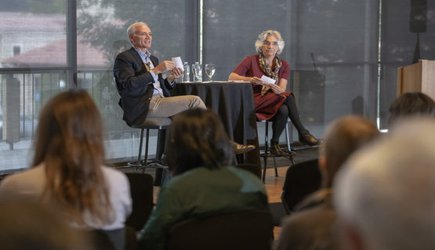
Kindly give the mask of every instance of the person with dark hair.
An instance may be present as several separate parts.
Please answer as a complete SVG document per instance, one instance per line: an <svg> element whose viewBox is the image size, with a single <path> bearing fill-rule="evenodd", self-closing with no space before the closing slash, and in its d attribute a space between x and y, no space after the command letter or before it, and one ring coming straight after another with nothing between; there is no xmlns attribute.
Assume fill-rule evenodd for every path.
<svg viewBox="0 0 435 250"><path fill-rule="evenodd" d="M290 67L286 60L282 60L279 56L283 50L285 44L280 33L274 30L267 30L260 33L255 43L257 54L246 57L233 71L229 76L228 80L239 80L248 81L253 84L254 94L254 100L256 108L256 115L258 120L272 120L272 127L273 133L271 141L271 153L280 156L285 156L289 153L284 151L278 146L279 138L287 125L288 118L290 118L298 132L300 141L309 145L317 145L319 142L304 126L301 122L293 93L286 91L290 73ZM274 82L268 83L262 76L266 76Z"/></svg>
<svg viewBox="0 0 435 250"><path fill-rule="evenodd" d="M326 132L324 139L320 147L319 165L322 175L322 188L309 196L296 206L296 211L285 219L282 224L283 228L277 244L277 250L291 250L320 249L329 250L338 249L338 245L334 228L336 213L332 205L332 200L333 192L332 187L336 175L342 166L353 153L374 140L379 137L379 132L375 125L370 121L364 118L357 116L345 116L338 119L331 124Z"/></svg>
<svg viewBox="0 0 435 250"><path fill-rule="evenodd" d="M183 112L174 117L173 121L168 130L167 151L167 161L173 177L160 191L158 201L154 210L139 236L139 244L141 249L165 249L170 228L177 222L187 219L253 209L261 209L268 210L268 203L266 191L264 186L258 177L247 171L230 166L233 156L231 143L217 114L210 110L192 109Z"/></svg>
<svg viewBox="0 0 435 250"><path fill-rule="evenodd" d="M397 122L399 120L413 116L425 115L435 117L435 102L432 98L425 94L421 92L409 92L403 94L395 99L392 103L389 108L389 119L388 121L390 126Z"/></svg>
<svg viewBox="0 0 435 250"><path fill-rule="evenodd" d="M38 201L52 205L62 211L66 221L74 227L88 229L99 229L111 231L114 238L120 237L117 249L123 248L124 223L132 208L132 204L128 180L124 174L112 168L104 166L104 162L103 123L99 112L90 95L84 90L71 89L55 96L46 103L41 112L34 142L35 150L32 164L29 170L8 176L0 183L0 199L10 199Z"/></svg>

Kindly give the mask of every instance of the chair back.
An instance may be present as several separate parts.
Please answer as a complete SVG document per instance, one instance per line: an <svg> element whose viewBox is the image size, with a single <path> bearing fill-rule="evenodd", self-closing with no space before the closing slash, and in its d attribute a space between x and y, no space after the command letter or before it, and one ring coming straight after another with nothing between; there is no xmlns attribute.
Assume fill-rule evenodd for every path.
<svg viewBox="0 0 435 250"><path fill-rule="evenodd" d="M137 234L135 229L129 226L126 226L125 229L125 243L124 250L139 250L139 248L137 238Z"/></svg>
<svg viewBox="0 0 435 250"><path fill-rule="evenodd" d="M91 230L89 231L90 235L92 238L95 250L124 250L125 242L125 231L123 227L122 229L110 230L103 230L99 229L95 230Z"/></svg>
<svg viewBox="0 0 435 250"><path fill-rule="evenodd" d="M300 202L306 197L310 194L316 191L320 188L321 182L321 174L318 165L318 159L314 159L298 163L293 166L288 168L286 175L282 194L281 196L282 202L287 212L287 213L291 213L296 205Z"/></svg>
<svg viewBox="0 0 435 250"><path fill-rule="evenodd" d="M126 224L131 227L138 231L142 229L150 214L153 208L153 178L150 174L134 172L135 173L125 173L129 181L130 185L130 189L132 200L132 212L127 219Z"/></svg>
<svg viewBox="0 0 435 250"><path fill-rule="evenodd" d="M237 164L236 167L250 172L257 176L257 177L261 179L261 166L257 165L258 164L246 163L240 163L242 164Z"/></svg>
<svg viewBox="0 0 435 250"><path fill-rule="evenodd" d="M170 231L169 244L169 250L220 250L224 249L229 250L267 250L271 249L271 244L273 237L273 220L270 212L263 210L248 210L237 212L217 215L199 219L192 219L180 222L173 226Z"/></svg>

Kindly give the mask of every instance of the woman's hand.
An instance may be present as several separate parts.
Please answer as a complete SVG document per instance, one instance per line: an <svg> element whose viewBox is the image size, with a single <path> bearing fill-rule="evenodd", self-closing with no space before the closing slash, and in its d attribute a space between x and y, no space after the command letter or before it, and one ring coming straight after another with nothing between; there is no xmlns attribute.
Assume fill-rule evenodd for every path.
<svg viewBox="0 0 435 250"><path fill-rule="evenodd" d="M276 84L274 84L266 83L259 78L257 77L252 77L250 81L252 84L263 85L267 87L272 90L275 94L280 94L284 92L284 91L281 87Z"/></svg>
<svg viewBox="0 0 435 250"><path fill-rule="evenodd" d="M280 94L284 92L284 90L280 89L282 88L275 84L268 84L268 85L272 90L275 94Z"/></svg>
<svg viewBox="0 0 435 250"><path fill-rule="evenodd" d="M253 84L263 85L264 83L260 78L256 77L251 77L250 82Z"/></svg>

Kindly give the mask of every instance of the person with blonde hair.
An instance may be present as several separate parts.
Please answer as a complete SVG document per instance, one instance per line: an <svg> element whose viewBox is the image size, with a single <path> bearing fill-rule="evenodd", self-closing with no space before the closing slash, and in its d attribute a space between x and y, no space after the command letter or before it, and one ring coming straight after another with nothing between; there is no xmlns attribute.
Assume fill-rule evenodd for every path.
<svg viewBox="0 0 435 250"><path fill-rule="evenodd" d="M47 102L40 113L39 122L34 141L35 151L31 168L25 171L8 176L0 184L0 199L27 200L32 200L52 205L62 211L64 218L71 226L86 229L100 229L106 231L110 231L117 249L123 249L124 223L132 208L128 179L123 173L104 165L103 123L99 112L90 95L84 90L71 89L55 96Z"/></svg>
<svg viewBox="0 0 435 250"><path fill-rule="evenodd" d="M279 138L287 125L288 118L290 118L298 132L300 141L309 145L317 145L319 142L304 126L301 122L293 93L287 91L287 86L290 75L290 67L287 61L283 59L279 56L283 50L285 44L280 32L273 30L266 30L259 34L255 42L256 54L245 57L239 65L229 75L229 80L240 80L252 82L254 93L254 99L256 116L258 120L272 120L272 127L273 133L271 141L271 153L277 156L288 156L290 152L286 152L279 147ZM267 82L263 76L269 77L274 83Z"/></svg>

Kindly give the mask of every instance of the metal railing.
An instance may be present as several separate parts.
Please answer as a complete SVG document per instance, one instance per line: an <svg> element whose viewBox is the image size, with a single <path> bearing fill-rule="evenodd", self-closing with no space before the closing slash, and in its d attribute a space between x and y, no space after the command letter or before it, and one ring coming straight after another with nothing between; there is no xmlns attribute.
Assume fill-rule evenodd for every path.
<svg viewBox="0 0 435 250"><path fill-rule="evenodd" d="M3 159L10 158L0 163L0 170L6 170L12 168L22 168L28 166L29 156L32 150L32 141L38 122L38 118L41 108L51 97L68 88L76 86L67 83L67 68L45 68L33 69L0 69L0 76L0 155ZM137 155L137 146L139 139L139 131L128 127L122 119L122 111L118 104L119 97L114 83L112 71L105 69L88 71L79 71L77 75L77 87L85 89L90 93L99 109L105 125L107 158L111 160L119 158L128 158ZM155 143L153 135L151 139L151 147Z"/></svg>

